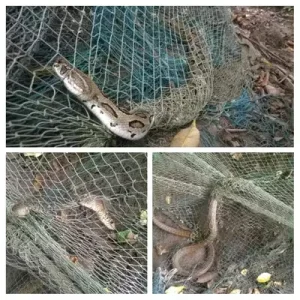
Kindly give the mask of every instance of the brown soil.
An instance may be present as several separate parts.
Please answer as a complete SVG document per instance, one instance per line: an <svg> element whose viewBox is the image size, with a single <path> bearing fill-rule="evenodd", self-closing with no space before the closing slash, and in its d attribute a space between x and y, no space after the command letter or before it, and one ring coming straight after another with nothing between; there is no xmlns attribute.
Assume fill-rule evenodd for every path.
<svg viewBox="0 0 300 300"><path fill-rule="evenodd" d="M249 123L241 127L234 126L232 114L238 111L224 112L222 106L213 119L202 117L198 120L197 125L201 132L203 140L202 147L210 146L221 147L227 146L232 147L280 147L293 146L293 118L294 76L293 72L294 64L294 9L290 7L232 7L232 19L241 44L245 44L249 52L249 62L251 70L253 96L259 108L248 114Z"/></svg>

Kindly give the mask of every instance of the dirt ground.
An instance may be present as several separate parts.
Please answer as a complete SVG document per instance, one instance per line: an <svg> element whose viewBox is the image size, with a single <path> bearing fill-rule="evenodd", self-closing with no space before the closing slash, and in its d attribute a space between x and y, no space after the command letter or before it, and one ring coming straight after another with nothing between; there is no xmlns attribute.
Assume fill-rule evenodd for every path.
<svg viewBox="0 0 300 300"><path fill-rule="evenodd" d="M281 64L286 67L287 67L290 72L293 72L294 56L294 9L287 7L236 7L232 9L234 23L248 33L251 39L258 41L272 52L268 54L264 53L271 62ZM272 53L279 57L280 57L280 61L273 56L272 58Z"/></svg>
<svg viewBox="0 0 300 300"><path fill-rule="evenodd" d="M253 93L250 105L254 107L251 112L241 111L248 114L246 125L242 127L234 124L232 115L240 113L233 108L228 112L219 111L218 121L208 124L209 119L202 115L196 124L201 131L201 147L213 146L218 147L222 146L239 147L293 147L293 114L294 106L293 102L294 76L294 11L292 7L232 7L232 18L240 44L247 47L252 85L251 89Z"/></svg>
<svg viewBox="0 0 300 300"><path fill-rule="evenodd" d="M269 76L268 81L260 75L256 74L256 87L263 87L266 93L273 93L276 95L293 95L293 85L294 47L294 9L286 7L237 7L232 10L234 23L241 29L240 35L247 38L261 55L262 59L259 61L264 64L258 66L261 72L269 72ZM265 88L267 84L274 88ZM261 88L256 90L262 92ZM266 82L261 83L265 79ZM278 91L274 90L275 87Z"/></svg>

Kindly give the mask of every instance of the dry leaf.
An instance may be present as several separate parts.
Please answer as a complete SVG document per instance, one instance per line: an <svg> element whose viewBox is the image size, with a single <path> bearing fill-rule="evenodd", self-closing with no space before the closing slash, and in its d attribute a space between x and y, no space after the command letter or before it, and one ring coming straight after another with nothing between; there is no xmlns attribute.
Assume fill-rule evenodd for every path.
<svg viewBox="0 0 300 300"><path fill-rule="evenodd" d="M77 264L78 262L78 257L74 255L70 255L69 258L74 264Z"/></svg>
<svg viewBox="0 0 300 300"><path fill-rule="evenodd" d="M36 174L35 180L34 178L33 185L35 190L38 191L42 189L44 184L45 184L44 180L42 176L38 174L37 176Z"/></svg>
<svg viewBox="0 0 300 300"><path fill-rule="evenodd" d="M282 89L273 87L273 86L269 84L265 86L264 87L264 88L267 93L267 94L276 96L279 95L284 95L284 91L283 93Z"/></svg>
<svg viewBox="0 0 300 300"><path fill-rule="evenodd" d="M127 236L127 243L132 244L136 243L136 242L138 238L138 234L135 234L130 231Z"/></svg>
<svg viewBox="0 0 300 300"><path fill-rule="evenodd" d="M258 83L260 86L264 87L269 83L269 79L270 75L269 71L263 72L265 71L261 71L261 75Z"/></svg>
<svg viewBox="0 0 300 300"><path fill-rule="evenodd" d="M254 288L252 295L253 294L260 294L260 290L259 292L258 288Z"/></svg>
<svg viewBox="0 0 300 300"><path fill-rule="evenodd" d="M256 280L257 280L257 282L261 283L265 283L269 282L270 278L271 278L271 274L269 273L263 273L259 275Z"/></svg>
<svg viewBox="0 0 300 300"><path fill-rule="evenodd" d="M233 290L228 294L240 294L241 292L241 290L239 289L235 289Z"/></svg>
<svg viewBox="0 0 300 300"><path fill-rule="evenodd" d="M175 136L172 141L170 146L173 147L199 147L200 145L200 132L196 126L196 120L194 120L190 126L179 131Z"/></svg>

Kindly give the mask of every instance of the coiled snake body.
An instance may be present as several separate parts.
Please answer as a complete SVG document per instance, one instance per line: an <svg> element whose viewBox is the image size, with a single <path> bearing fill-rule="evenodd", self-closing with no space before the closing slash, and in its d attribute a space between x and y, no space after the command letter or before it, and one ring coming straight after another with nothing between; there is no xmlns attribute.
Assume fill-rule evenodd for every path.
<svg viewBox="0 0 300 300"><path fill-rule="evenodd" d="M113 133L123 138L130 140L137 140L143 138L149 131L154 121L154 117L155 116L143 113L136 113L132 114L118 107L102 93L98 87L89 76L75 68L67 61L61 58L59 58L53 65L54 70L58 76L64 83L67 89L80 100L81 100L88 109Z"/></svg>
<svg viewBox="0 0 300 300"><path fill-rule="evenodd" d="M217 236L217 221L216 217L217 213L217 200L213 199L210 203L209 212L209 224L210 234L208 238L201 242L192 245L186 246L180 249L173 255L172 259L173 267L177 269L179 274L186 276L191 276L192 279L197 279L198 282L203 283L208 281L212 279L216 274L212 272L208 272L211 268L214 262L215 258L215 249L213 243ZM163 230L173 234L185 237L191 237L192 231L183 230L179 230L172 228L157 220L157 218L153 217L154 224Z"/></svg>
<svg viewBox="0 0 300 300"><path fill-rule="evenodd" d="M153 216L153 223L161 229L172 234L177 235L183 237L190 238L192 233L190 230L178 229L176 229L167 225L162 222L154 215Z"/></svg>

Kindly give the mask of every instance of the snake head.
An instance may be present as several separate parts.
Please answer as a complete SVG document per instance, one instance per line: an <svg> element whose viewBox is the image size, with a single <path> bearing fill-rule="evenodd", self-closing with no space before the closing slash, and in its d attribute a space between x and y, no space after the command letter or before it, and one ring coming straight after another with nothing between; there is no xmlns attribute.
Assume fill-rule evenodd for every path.
<svg viewBox="0 0 300 300"><path fill-rule="evenodd" d="M30 213L30 209L29 206L25 205L25 204L20 202L20 203L15 204L12 208L12 214L18 217L21 217L22 218L26 216Z"/></svg>
<svg viewBox="0 0 300 300"><path fill-rule="evenodd" d="M109 218L108 219L107 217L105 222L103 220L103 224L104 222L107 228L109 228L111 230L116 230L116 225L113 219Z"/></svg>
<svg viewBox="0 0 300 300"><path fill-rule="evenodd" d="M60 57L59 57L53 65L53 68L57 75L62 79L66 78L66 77L72 69L73 69L71 64L67 61Z"/></svg>

